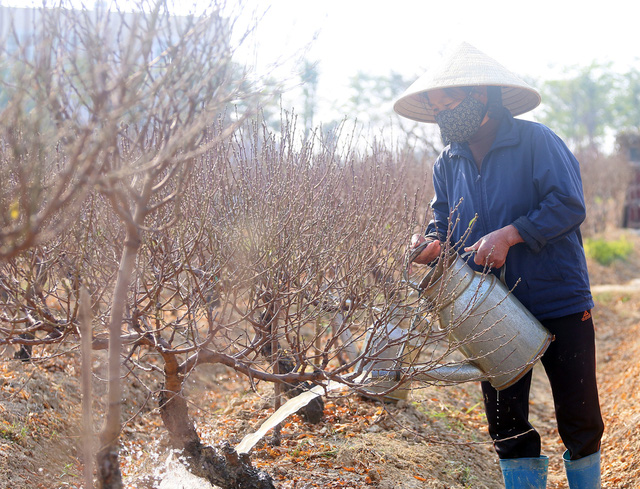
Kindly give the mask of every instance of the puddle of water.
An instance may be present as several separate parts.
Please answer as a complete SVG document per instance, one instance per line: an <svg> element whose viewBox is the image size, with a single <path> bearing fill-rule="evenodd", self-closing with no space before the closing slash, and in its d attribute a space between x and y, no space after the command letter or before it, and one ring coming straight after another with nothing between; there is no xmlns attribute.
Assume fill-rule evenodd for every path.
<svg viewBox="0 0 640 489"><path fill-rule="evenodd" d="M186 489L221 489L217 486L214 486L205 479L197 476L189 472L187 468L183 465L172 451L167 458L163 470L162 480L157 489L173 489L177 488Z"/></svg>

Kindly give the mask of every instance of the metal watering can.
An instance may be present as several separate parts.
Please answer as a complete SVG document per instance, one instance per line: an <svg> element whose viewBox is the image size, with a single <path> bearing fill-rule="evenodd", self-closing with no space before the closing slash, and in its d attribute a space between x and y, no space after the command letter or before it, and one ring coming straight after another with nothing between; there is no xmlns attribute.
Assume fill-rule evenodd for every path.
<svg viewBox="0 0 640 489"><path fill-rule="evenodd" d="M445 252L427 272L418 284L409 281L406 269L405 280L420 293L421 298L434 307L439 321L438 329L447 333L450 345L457 348L467 359L466 363L423 369L416 367L397 369L403 363L397 360L395 368L389 368L392 357L400 358L403 348L395 345L384 351L384 357L377 358L367 366L371 374L369 393L384 392L400 384L398 370L402 370L405 378L414 380L460 382L487 380L499 391L512 385L525 375L545 352L553 338L549 331L512 295L507 287L494 274L482 274L474 271L461 256L454 252ZM405 399L409 388L403 387L397 393L391 392L383 396L391 400ZM423 247L418 247L412 254L409 263L422 251ZM384 339L379 333L378 346Z"/></svg>

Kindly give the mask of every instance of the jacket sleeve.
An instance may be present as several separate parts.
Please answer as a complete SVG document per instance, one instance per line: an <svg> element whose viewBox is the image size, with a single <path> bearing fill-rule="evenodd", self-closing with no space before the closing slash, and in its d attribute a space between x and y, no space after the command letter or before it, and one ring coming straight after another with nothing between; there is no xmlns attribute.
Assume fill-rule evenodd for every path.
<svg viewBox="0 0 640 489"><path fill-rule="evenodd" d="M536 132L532 146L533 170L533 183L535 187L539 204L526 215L515 220L514 224L527 246L534 252L538 252L547 244L561 239L577 230L585 218L586 214L579 163L561 139L545 126L539 126L541 130Z"/></svg>

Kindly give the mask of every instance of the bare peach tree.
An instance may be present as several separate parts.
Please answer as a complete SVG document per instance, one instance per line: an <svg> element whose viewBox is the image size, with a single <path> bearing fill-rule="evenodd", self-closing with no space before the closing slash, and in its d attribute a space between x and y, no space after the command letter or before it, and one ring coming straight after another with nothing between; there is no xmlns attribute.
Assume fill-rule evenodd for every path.
<svg viewBox="0 0 640 489"><path fill-rule="evenodd" d="M63 7L35 11L31 35L26 38L14 28L5 34L12 39L13 51L5 53L5 87L9 95L3 122L3 156L0 170L3 176L1 254L8 259L67 228L74 219L85 219L86 198L93 189L92 199L106 199L121 228L121 241L117 247L118 269L107 277L113 279L113 291L101 297L108 297L109 403L98 456L99 483L101 487L121 487L117 458L117 441L120 429L122 327L128 291L143 233L152 229L147 226L152 215L163 215L158 228L169 228L177 218L183 189L189 180L194 160L213 144L206 129L229 108L232 101L244 100L244 107L253 107L252 96L256 93L232 61L233 49L231 39L233 20L224 15L225 4L217 1L203 15L178 17L169 12L166 2L139 3L137 13L76 10ZM35 330L60 330L57 318L44 315L47 325L35 318L21 334L26 343ZM251 111L245 110L225 119L220 138L229 134ZM33 257L36 282L46 283L42 262ZM76 308L67 308L67 327L74 328ZM41 296L40 312L46 315L48 306ZM12 317L12 324L24 324L24 318ZM13 265L18 277L23 268ZM37 286L28 296L38 296ZM77 272L76 287L81 278Z"/></svg>
<svg viewBox="0 0 640 489"><path fill-rule="evenodd" d="M625 200L628 184L631 178L631 168L628 162L619 154L605 155L595 151L584 151L577 155L581 165L582 178L587 215L583 228L585 236L591 236L608 232L614 229L621 227L623 223Z"/></svg>
<svg viewBox="0 0 640 489"><path fill-rule="evenodd" d="M258 125L242 128L231 139L218 146L189 193L184 205L194 205L189 244L201 239L198 253L189 253L191 262L182 270L184 287L190 284L202 303L215 305L213 324L204 320L199 348L194 333L188 357L180 363L178 372L186 376L201 363L221 363L246 375L254 382L269 381L281 386L284 394L294 395L314 384L325 384L330 380L355 388L363 387L358 381L375 355L371 351L373 332L382 332L391 321L396 334L419 310L426 312L415 298L409 298L415 308L407 308L407 286L401 281L406 241L418 221L419 207L428 201L423 191L407 192L413 187L426 188L425 178L416 183L413 162L375 145L372 153L362 153L348 146L339 151L321 138L297 142L293 121L288 120L277 135ZM404 335L397 334L392 342L377 348L378 353L406 343ZM320 404L302 413L311 422L323 416ZM215 161L218 177L211 176ZM179 245L163 245L168 249L179 249ZM400 362L410 366L409 355ZM421 328L412 333L415 337L425 331Z"/></svg>
<svg viewBox="0 0 640 489"><path fill-rule="evenodd" d="M245 125L229 138L220 141L195 164L194 177L184 191L181 220L172 227L149 234L142 247L129 318L136 334L128 338L126 347L136 349L139 366L162 358L164 381L161 397L161 413L174 441L193 457L201 457L200 441L187 412L187 404L181 393L184 380L201 364L220 363L248 377L251 382L269 381L277 385L276 406L281 392L290 396L333 378L349 386L362 354L358 349L364 342L369 323L388 314L389 300L405 287L397 281L410 223L415 220L416 196L405 197L403 168L409 167L381 149L369 156L359 155L347 147L342 154L322 140L297 141L293 122L286 120L279 135L256 123ZM302 414L315 423L322 417L322 405L317 403ZM209 473L208 478L221 486L224 482Z"/></svg>

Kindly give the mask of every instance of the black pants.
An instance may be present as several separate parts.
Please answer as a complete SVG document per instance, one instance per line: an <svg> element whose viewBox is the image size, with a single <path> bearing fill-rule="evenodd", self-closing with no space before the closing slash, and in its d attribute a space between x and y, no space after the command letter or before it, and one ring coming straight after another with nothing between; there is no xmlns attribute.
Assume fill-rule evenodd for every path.
<svg viewBox="0 0 640 489"><path fill-rule="evenodd" d="M541 322L556 337L541 359L552 390L559 434L573 461L599 451L604 426L599 404L595 372L595 336L590 311ZM532 373L530 372L515 384L499 392L487 382L482 382L485 407L490 432L499 459L530 457L539 457L541 453L540 436L529 422L529 395Z"/></svg>

